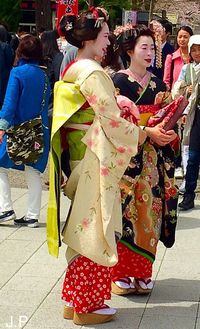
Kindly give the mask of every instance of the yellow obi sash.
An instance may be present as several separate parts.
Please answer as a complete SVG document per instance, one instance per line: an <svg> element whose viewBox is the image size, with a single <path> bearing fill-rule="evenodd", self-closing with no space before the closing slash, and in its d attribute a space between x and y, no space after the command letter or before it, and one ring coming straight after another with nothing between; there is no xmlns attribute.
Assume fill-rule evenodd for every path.
<svg viewBox="0 0 200 329"><path fill-rule="evenodd" d="M47 240L49 252L52 256L58 257L60 243L61 245L59 230L60 232L60 216L59 212L60 208L60 179L61 165L60 161L61 155L61 150L60 129L66 122L70 118L82 107L85 102L84 96L80 93L79 89L79 85L62 81L58 81L55 85L54 92L54 102L53 115L52 128L51 139L50 162L50 179L49 202L47 218Z"/></svg>

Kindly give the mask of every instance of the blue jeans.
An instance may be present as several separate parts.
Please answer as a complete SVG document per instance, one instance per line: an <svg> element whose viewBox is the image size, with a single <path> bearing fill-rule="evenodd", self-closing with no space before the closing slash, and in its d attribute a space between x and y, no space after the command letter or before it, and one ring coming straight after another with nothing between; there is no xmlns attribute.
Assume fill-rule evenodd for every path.
<svg viewBox="0 0 200 329"><path fill-rule="evenodd" d="M185 194L189 194L194 196L195 198L195 189L196 189L199 172L200 158L200 150L189 150L189 157L187 166L186 175L185 180L186 178L186 183L185 187L186 191Z"/></svg>

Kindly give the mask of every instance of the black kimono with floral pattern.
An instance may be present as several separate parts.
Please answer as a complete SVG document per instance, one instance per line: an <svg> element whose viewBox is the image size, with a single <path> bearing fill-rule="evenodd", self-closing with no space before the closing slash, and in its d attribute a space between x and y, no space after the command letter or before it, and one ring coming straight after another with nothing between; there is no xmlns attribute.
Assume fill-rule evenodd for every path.
<svg viewBox="0 0 200 329"><path fill-rule="evenodd" d="M121 242L133 251L141 255L153 263L156 254L157 244L160 239L166 247L170 247L174 244L175 236L175 230L177 218L177 203L178 195L176 186L174 184L174 151L170 144L163 147L156 146L150 139L147 139L139 151L138 155L132 158L121 182L122 207L123 213L123 235ZM143 105L147 105L144 110L148 108L151 113L151 107L154 103L157 92L166 91L166 85L154 75L147 73L146 83L139 83L133 76L129 74L130 70L118 72L114 77L114 84L119 90L121 95L124 95L140 106L138 108L142 111Z"/></svg>

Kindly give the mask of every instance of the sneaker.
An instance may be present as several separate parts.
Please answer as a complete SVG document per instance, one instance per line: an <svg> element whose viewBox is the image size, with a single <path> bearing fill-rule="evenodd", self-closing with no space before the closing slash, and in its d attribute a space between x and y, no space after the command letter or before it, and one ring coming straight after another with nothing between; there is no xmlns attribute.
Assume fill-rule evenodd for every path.
<svg viewBox="0 0 200 329"><path fill-rule="evenodd" d="M32 219L26 218L24 215L22 218L14 220L14 224L18 226L25 226L33 228L35 228L39 226L38 220L36 219Z"/></svg>
<svg viewBox="0 0 200 329"><path fill-rule="evenodd" d="M193 209L194 207L194 196L189 194L185 194L187 195L184 195L182 202L181 201L178 205L181 210L186 210Z"/></svg>
<svg viewBox="0 0 200 329"><path fill-rule="evenodd" d="M179 194L184 194L186 190L185 189L185 182L186 184L185 180L186 179L184 179L179 187Z"/></svg>
<svg viewBox="0 0 200 329"><path fill-rule="evenodd" d="M184 174L183 176L183 169L180 167L179 167L175 169L175 172L174 177L177 178L183 178Z"/></svg>
<svg viewBox="0 0 200 329"><path fill-rule="evenodd" d="M9 220L14 220L16 219L16 215L14 211L13 210L9 210L9 211L0 212L0 222L11 221Z"/></svg>

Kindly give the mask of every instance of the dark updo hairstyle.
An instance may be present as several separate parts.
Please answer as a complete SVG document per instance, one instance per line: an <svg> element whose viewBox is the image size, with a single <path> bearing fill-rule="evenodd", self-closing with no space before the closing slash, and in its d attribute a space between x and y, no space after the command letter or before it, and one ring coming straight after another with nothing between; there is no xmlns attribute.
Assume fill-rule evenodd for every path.
<svg viewBox="0 0 200 329"><path fill-rule="evenodd" d="M119 52L119 46L117 42L117 37L112 33L110 33L108 37L109 41L110 41L110 45L107 46L107 50L106 55L103 59L101 63L102 67L109 67L114 70L117 71L118 71L122 68L121 67L119 60L120 53Z"/></svg>
<svg viewBox="0 0 200 329"><path fill-rule="evenodd" d="M103 24L103 23L108 21L108 17L105 10L102 8L95 7L91 7L89 10L85 11L77 17L74 17L74 23L71 18L71 22L67 22L67 23L65 27L65 37L68 42L73 45L79 48L80 49L84 47L83 43L84 41L95 40L97 37L102 28Z"/></svg>
<svg viewBox="0 0 200 329"><path fill-rule="evenodd" d="M121 36L120 37L121 41L120 42L122 46L123 51L128 52L126 51L133 50L134 50L138 40L141 36L145 36L150 37L153 39L154 45L155 43L154 32L149 28L144 25L138 25L134 27L133 28L123 32Z"/></svg>
<svg viewBox="0 0 200 329"><path fill-rule="evenodd" d="M58 28L58 34L61 36L65 36L66 34L66 30L69 26L73 27L75 23L76 19L76 16L72 15L65 15L61 17Z"/></svg>
<svg viewBox="0 0 200 329"><path fill-rule="evenodd" d="M153 38L154 46L155 49L155 42L154 33L151 29L144 25L136 25L136 26L122 32L118 37L118 41L120 45L121 49L121 55L123 59L123 62L126 68L128 63L130 62L130 58L127 51L134 50L138 40L141 36L145 36Z"/></svg>
<svg viewBox="0 0 200 329"><path fill-rule="evenodd" d="M29 62L36 62L41 64L43 60L43 53L42 44L39 38L32 35L26 35L21 39L18 47L16 51L16 53L15 64L16 64L18 60L23 59Z"/></svg>

